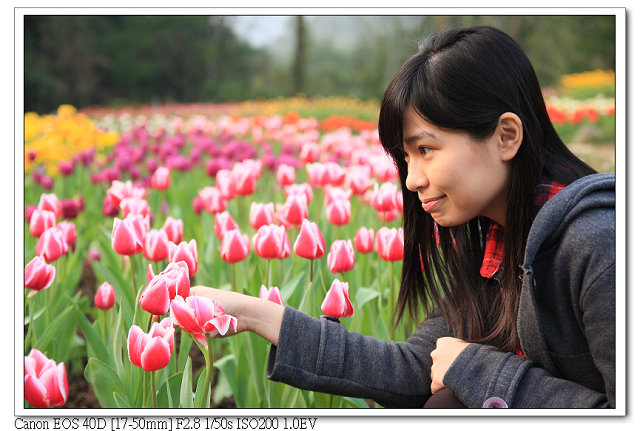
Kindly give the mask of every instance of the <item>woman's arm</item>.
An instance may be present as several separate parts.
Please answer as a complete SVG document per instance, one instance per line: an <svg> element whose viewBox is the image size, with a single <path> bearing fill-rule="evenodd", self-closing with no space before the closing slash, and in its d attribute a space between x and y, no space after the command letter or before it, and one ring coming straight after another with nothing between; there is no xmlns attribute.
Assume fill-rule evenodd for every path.
<svg viewBox="0 0 640 431"><path fill-rule="evenodd" d="M290 307L283 307L265 300L236 293L203 287L193 287L192 294L211 297L220 303L227 313L238 317L238 332L249 330L256 333L272 343L267 368L267 378L303 389L354 397L372 399L386 407L422 407L431 394L430 387L431 352L438 338L448 335L444 320L438 311L432 314L405 343L388 342L354 332L348 332L342 324L327 320L315 318Z"/></svg>
<svg viewBox="0 0 640 431"><path fill-rule="evenodd" d="M273 302L235 292L227 291L201 286L195 286L191 288L191 295L210 297L219 303L224 309L226 314L234 316L238 319L238 332L250 331L259 335L277 347L279 333L284 311L284 307Z"/></svg>

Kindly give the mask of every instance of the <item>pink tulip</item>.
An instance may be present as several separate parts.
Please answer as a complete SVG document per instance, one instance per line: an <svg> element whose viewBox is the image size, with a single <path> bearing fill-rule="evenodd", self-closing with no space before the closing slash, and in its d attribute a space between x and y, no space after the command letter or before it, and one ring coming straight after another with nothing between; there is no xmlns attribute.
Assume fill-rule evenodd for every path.
<svg viewBox="0 0 640 431"><path fill-rule="evenodd" d="M182 241L184 229L183 222L181 219L175 219L169 215L161 229L166 233L168 240L176 244L180 243Z"/></svg>
<svg viewBox="0 0 640 431"><path fill-rule="evenodd" d="M305 195L307 199L307 204L310 204L312 200L313 194L312 188L310 184L306 183L302 183L300 184L292 184L288 186L285 186L285 197L288 198L292 195L301 194Z"/></svg>
<svg viewBox="0 0 640 431"><path fill-rule="evenodd" d="M33 406L37 408L48 408L52 406L63 406L67 399L69 392L67 376L65 366L63 362L56 364L54 360L48 358L37 349L31 349L30 353L24 358L24 393L26 401Z"/></svg>
<svg viewBox="0 0 640 431"><path fill-rule="evenodd" d="M218 188L214 187L206 187L201 189L198 194L202 201L204 209L209 213L213 214L224 211L226 208L226 201L223 196L221 192Z"/></svg>
<svg viewBox="0 0 640 431"><path fill-rule="evenodd" d="M25 271L24 275L25 279L25 288L31 289L35 292L48 288L52 283L55 277L55 266L46 263L45 259L41 256L35 256L25 267Z"/></svg>
<svg viewBox="0 0 640 431"><path fill-rule="evenodd" d="M36 246L36 255L41 256L48 262L52 262L56 260L61 256L68 253L68 245L65 239L64 234L60 228L56 226L48 229L41 235Z"/></svg>
<svg viewBox="0 0 640 431"><path fill-rule="evenodd" d="M240 231L236 229L237 230L227 230L224 234L220 248L220 255L223 260L229 263L235 263L240 261L247 257L250 251L250 241L248 235L242 235Z"/></svg>
<svg viewBox="0 0 640 431"><path fill-rule="evenodd" d="M151 187L158 190L165 190L169 188L170 184L170 170L166 167L158 167L153 173L151 177Z"/></svg>
<svg viewBox="0 0 640 431"><path fill-rule="evenodd" d="M192 201L192 207L193 211L197 214L201 214L204 209L204 203L201 197L200 196L196 196Z"/></svg>
<svg viewBox="0 0 640 431"><path fill-rule="evenodd" d="M344 318L353 316L354 311L349 294L349 286L348 282L341 282L337 279L335 279L321 306L321 310L327 315L337 318Z"/></svg>
<svg viewBox="0 0 640 431"><path fill-rule="evenodd" d="M67 244L71 249L71 250L75 250L76 241L77 237L76 231L76 227L74 223L69 221L62 221L57 225L63 233L65 240Z"/></svg>
<svg viewBox="0 0 640 431"><path fill-rule="evenodd" d="M170 243L169 246L169 263L176 263L180 261L184 261L187 264L190 278L196 274L198 267L198 256L196 240L194 238L188 242L183 241L177 245Z"/></svg>
<svg viewBox="0 0 640 431"><path fill-rule="evenodd" d="M285 218L289 224L299 226L309 215L307 198L303 195L290 195L287 199L283 207L282 211Z"/></svg>
<svg viewBox="0 0 640 431"><path fill-rule="evenodd" d="M144 239L146 235L146 223L148 223L148 215L144 220L140 217L130 216L121 220L115 217L111 237L112 243L112 247L117 254L129 256L137 254L143 251L144 245Z"/></svg>
<svg viewBox="0 0 640 431"><path fill-rule="evenodd" d="M62 213L62 217L65 218L72 219L76 218L79 213L82 209L81 208L81 204L75 199L63 199L61 201Z"/></svg>
<svg viewBox="0 0 640 431"><path fill-rule="evenodd" d="M115 302L115 298L114 289L112 285L105 281L98 288L95 295L94 299L94 303L97 308L104 310L108 310L113 306Z"/></svg>
<svg viewBox="0 0 640 431"><path fill-rule="evenodd" d="M129 331L127 342L129 358L132 364L142 368L146 371L154 371L159 370L167 366L171 358L174 344L174 328L172 327L170 318L165 318L160 323L154 322L148 334L136 325L132 326Z"/></svg>
<svg viewBox="0 0 640 431"><path fill-rule="evenodd" d="M350 190L356 195L363 195L374 184L369 174L362 170L352 170L347 173L346 179L346 183Z"/></svg>
<svg viewBox="0 0 640 431"><path fill-rule="evenodd" d="M328 221L334 225L345 225L349 223L351 216L351 204L349 200L344 200L336 199L326 207L326 214Z"/></svg>
<svg viewBox="0 0 640 431"><path fill-rule="evenodd" d="M385 212L377 212L378 219L385 222L389 222L397 219L401 214L402 213L395 208Z"/></svg>
<svg viewBox="0 0 640 431"><path fill-rule="evenodd" d="M317 162L312 163L308 163L305 167L307 175L307 179L309 183L312 187L323 187L329 184L325 173L326 169L324 164Z"/></svg>
<svg viewBox="0 0 640 431"><path fill-rule="evenodd" d="M300 232L294 244L294 251L299 256L311 260L320 258L324 255L326 246L325 245L324 237L320 231L318 226L315 222L311 222L306 218L302 223Z"/></svg>
<svg viewBox="0 0 640 431"><path fill-rule="evenodd" d="M151 279L147 286L143 291L140 297L139 302L140 306L146 311L152 314L161 316L165 314L169 311L170 302L168 285L168 281L165 277L158 275Z"/></svg>
<svg viewBox="0 0 640 431"><path fill-rule="evenodd" d="M224 233L229 230L239 229L237 224L231 215L231 214L226 211L215 214L214 229L215 233L218 238L221 239L224 237Z"/></svg>
<svg viewBox="0 0 640 431"><path fill-rule="evenodd" d="M131 197L142 199L146 198L146 190L142 187L135 185L130 181L122 182L118 180L113 180L110 187L107 191L107 196L111 199L112 205L119 209L120 202L126 198Z"/></svg>
<svg viewBox="0 0 640 431"><path fill-rule="evenodd" d="M371 205L376 211L383 212L388 212L396 209L396 200L397 190L395 184L389 182L385 182L380 186L376 183L372 192Z"/></svg>
<svg viewBox="0 0 640 431"><path fill-rule="evenodd" d="M278 258L281 259L287 257L291 251L291 245L288 236L284 227L271 224L261 226L253 238L253 247L257 255L263 258L270 259Z"/></svg>
<svg viewBox="0 0 640 431"><path fill-rule="evenodd" d="M258 230L261 226L266 225L273 224L275 216L274 206L272 202L268 203L260 203L252 202L251 204L249 217L250 221L250 225L253 229Z"/></svg>
<svg viewBox="0 0 640 431"><path fill-rule="evenodd" d="M168 258L169 244L170 242L166 233L164 230L157 230L153 229L146 234L143 247L143 255L149 260L157 262L165 260Z"/></svg>
<svg viewBox="0 0 640 431"><path fill-rule="evenodd" d="M276 174L276 178L278 183L282 186L290 185L295 183L296 177L295 169L293 166L285 164L280 164L277 169Z"/></svg>
<svg viewBox="0 0 640 431"><path fill-rule="evenodd" d="M336 273L344 273L353 269L355 265L355 255L351 239L347 240L337 240L332 243L327 259L328 267L331 272Z"/></svg>
<svg viewBox="0 0 640 431"><path fill-rule="evenodd" d="M51 193L47 194L48 193L42 193L37 208L40 210L45 210L52 211L55 215L58 220L62 215L62 207L60 202L58 198L55 194Z"/></svg>
<svg viewBox="0 0 640 431"><path fill-rule="evenodd" d="M216 186L220 191L224 199L229 200L234 199L236 192L235 187L235 181L233 176L230 170L226 169L220 169L216 174Z"/></svg>
<svg viewBox="0 0 640 431"><path fill-rule="evenodd" d="M326 186L324 189L324 200L325 206L329 205L333 202L337 200L343 201L345 200L349 201L353 193L349 190L341 187Z"/></svg>
<svg viewBox="0 0 640 431"><path fill-rule="evenodd" d="M259 296L259 298L267 300L275 303L283 306L283 300L279 288L276 286L267 288L265 285L261 285Z"/></svg>
<svg viewBox="0 0 640 431"><path fill-rule="evenodd" d="M374 233L373 229L368 229L365 227L360 227L356 233L354 240L354 245L356 250L361 253L367 254L373 251L374 245Z"/></svg>
<svg viewBox="0 0 640 431"><path fill-rule="evenodd" d="M34 212L37 208L35 205L27 205L25 208L25 221L29 223L31 222L31 219Z"/></svg>
<svg viewBox="0 0 640 431"><path fill-rule="evenodd" d="M103 200L102 208L102 212L105 217L114 217L118 215L119 215L120 211L119 206L115 206L113 205L113 201L111 197L107 195Z"/></svg>
<svg viewBox="0 0 640 431"><path fill-rule="evenodd" d="M339 186L343 185L346 177L346 172L345 168L334 162L326 162L325 167L326 185Z"/></svg>
<svg viewBox="0 0 640 431"><path fill-rule="evenodd" d="M53 211L47 210L43 210L35 209L31 215L29 229L30 233L35 237L40 237L45 230L56 225L56 215Z"/></svg>
<svg viewBox="0 0 640 431"><path fill-rule="evenodd" d="M260 174L262 167L261 162L250 159L247 159L242 162L236 163L231 170L235 185L235 191L236 195L247 196L253 194L255 189L255 185Z"/></svg>
<svg viewBox="0 0 640 431"><path fill-rule="evenodd" d="M370 162L373 171L373 175L381 182L388 182L396 180L398 177L398 172L396 167L393 161L385 154L381 154L381 155L371 159Z"/></svg>
<svg viewBox="0 0 640 431"><path fill-rule="evenodd" d="M130 214L139 214L143 216L150 215L150 208L148 202L144 199L133 197L127 197L121 201L119 207L122 211L123 218L125 218Z"/></svg>
<svg viewBox="0 0 640 431"><path fill-rule="evenodd" d="M320 154L320 150L319 146L315 143L306 143L302 145L300 152L300 160L306 163L312 163L318 160Z"/></svg>
<svg viewBox="0 0 640 431"><path fill-rule="evenodd" d="M403 229L389 228L385 226L378 230L376 237L376 251L381 258L386 261L397 261L403 259L404 252Z"/></svg>
<svg viewBox="0 0 640 431"><path fill-rule="evenodd" d="M177 325L184 330L192 334L202 344L207 347L205 334L219 335L225 335L228 331L230 327L237 332L237 318L226 314L222 306L211 298L198 296L190 296L184 299L180 296L176 296L176 298L171 302L170 313L173 324Z"/></svg>
<svg viewBox="0 0 640 431"><path fill-rule="evenodd" d="M150 263L148 266L147 277L147 285L151 284L152 280L162 278L164 279L165 285L168 291L168 295L170 302L178 295L184 298L190 295L190 287L189 269L185 261L180 261L175 263L169 263L165 269L157 275L154 274ZM156 281L154 284L160 282Z"/></svg>

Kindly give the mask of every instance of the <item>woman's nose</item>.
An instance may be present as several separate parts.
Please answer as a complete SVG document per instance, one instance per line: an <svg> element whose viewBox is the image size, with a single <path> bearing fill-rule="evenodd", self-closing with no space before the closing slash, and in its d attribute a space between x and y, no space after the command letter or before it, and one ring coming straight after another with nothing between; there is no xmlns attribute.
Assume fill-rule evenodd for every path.
<svg viewBox="0 0 640 431"><path fill-rule="evenodd" d="M406 184L407 188L411 191L416 192L425 187L428 186L429 182L427 176L423 170L419 168L416 163L408 163L408 172L406 180Z"/></svg>

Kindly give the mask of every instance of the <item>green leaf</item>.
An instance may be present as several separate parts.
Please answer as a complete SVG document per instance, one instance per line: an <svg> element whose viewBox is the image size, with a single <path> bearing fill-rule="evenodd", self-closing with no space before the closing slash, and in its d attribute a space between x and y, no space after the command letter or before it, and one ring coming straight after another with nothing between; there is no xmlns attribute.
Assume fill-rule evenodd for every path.
<svg viewBox="0 0 640 431"><path fill-rule="evenodd" d="M290 280L285 284L281 290L282 300L283 298L283 303L287 303L290 297L299 289L304 289L304 287L301 283L302 278L308 275L308 271L300 271L296 277Z"/></svg>
<svg viewBox="0 0 640 431"><path fill-rule="evenodd" d="M86 316L82 313L77 304L77 303L69 299L73 307L73 314L85 337L88 345L92 350L97 358L109 358L105 344L105 343L89 322Z"/></svg>
<svg viewBox="0 0 640 431"><path fill-rule="evenodd" d="M360 308L364 307L365 304L381 295L378 289L374 289L366 287L360 287L357 291L355 297L357 306Z"/></svg>
<svg viewBox="0 0 640 431"><path fill-rule="evenodd" d="M206 370L202 370L199 378L197 383L195 397L196 403L198 408L210 408L210 385L205 385L206 377Z"/></svg>
<svg viewBox="0 0 640 431"><path fill-rule="evenodd" d="M183 372L177 373L169 377L169 389L171 393L171 403L169 402L169 398L167 393L166 382L163 374L166 370L158 370L158 377L161 381L157 388L157 402L159 408L173 408L175 403L178 399L179 395L181 392L181 385L183 378Z"/></svg>
<svg viewBox="0 0 640 431"><path fill-rule="evenodd" d="M187 356L186 364L183 371L182 375L182 379L180 389L180 407L189 408L193 408L194 404L193 403L192 376L191 358Z"/></svg>
<svg viewBox="0 0 640 431"><path fill-rule="evenodd" d="M346 407L349 408L370 408L369 406L364 399L348 397L343 397L343 399L346 403Z"/></svg>
<svg viewBox="0 0 640 431"><path fill-rule="evenodd" d="M91 385L94 392L102 408L118 407L113 396L114 393L118 394L125 393L120 384L120 380L117 376L116 371L104 362L96 358L89 358L84 374L86 379Z"/></svg>
<svg viewBox="0 0 640 431"><path fill-rule="evenodd" d="M41 352L47 352L50 342L58 336L58 331L61 325L66 322L67 316L71 313L73 309L73 305L68 305L61 314L58 315L47 327L45 331L37 340L37 347Z"/></svg>
<svg viewBox="0 0 640 431"><path fill-rule="evenodd" d="M117 407L120 408L130 408L130 406L122 397L119 393L115 392L113 393L114 403L115 401Z"/></svg>

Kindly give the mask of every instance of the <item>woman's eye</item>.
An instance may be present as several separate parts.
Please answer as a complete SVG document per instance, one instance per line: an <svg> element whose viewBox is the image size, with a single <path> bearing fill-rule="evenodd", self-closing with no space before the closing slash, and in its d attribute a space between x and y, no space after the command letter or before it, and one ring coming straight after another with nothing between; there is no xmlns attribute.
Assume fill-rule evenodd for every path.
<svg viewBox="0 0 640 431"><path fill-rule="evenodd" d="M419 147L418 150L420 154L424 155L430 152L431 150L431 148L423 146L421 147Z"/></svg>

